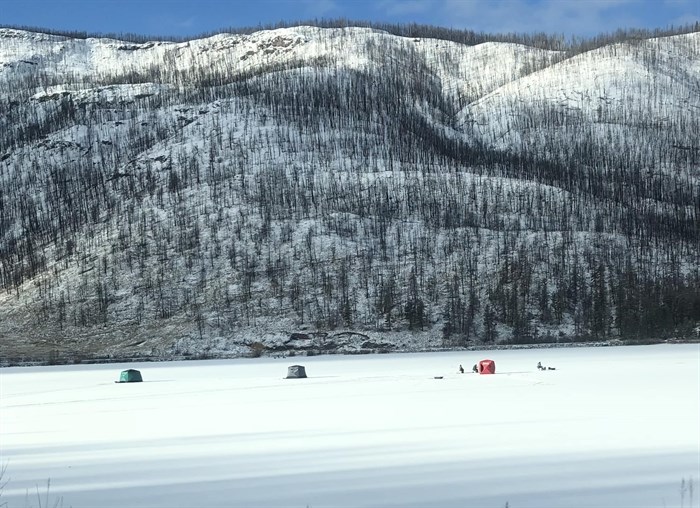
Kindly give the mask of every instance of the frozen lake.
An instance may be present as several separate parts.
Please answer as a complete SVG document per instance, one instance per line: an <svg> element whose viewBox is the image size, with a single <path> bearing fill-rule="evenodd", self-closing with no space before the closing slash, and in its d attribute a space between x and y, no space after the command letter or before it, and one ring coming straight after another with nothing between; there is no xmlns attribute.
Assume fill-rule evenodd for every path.
<svg viewBox="0 0 700 508"><path fill-rule="evenodd" d="M0 369L0 463L7 468L1 498L11 508L39 505L37 490L44 495L50 478L50 504L62 498L65 507L380 507L512 507L690 507L690 490L681 491L681 482L693 482L692 506L700 506L700 345L674 345L381 355L12 368ZM497 374L484 376L469 373L473 364L485 357L496 361ZM114 384L122 368L141 369L144 383ZM286 380L287 365L304 364L309 379ZM557 370L540 372L535 367L538 361ZM460 363L468 373L456 373Z"/></svg>

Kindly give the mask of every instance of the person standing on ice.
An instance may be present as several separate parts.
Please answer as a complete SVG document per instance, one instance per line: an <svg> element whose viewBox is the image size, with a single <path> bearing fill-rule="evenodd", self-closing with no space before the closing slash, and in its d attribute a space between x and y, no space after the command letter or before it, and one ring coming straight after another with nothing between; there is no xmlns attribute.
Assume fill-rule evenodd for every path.
<svg viewBox="0 0 700 508"><path fill-rule="evenodd" d="M460 363L459 367L459 371L460 373L464 373L464 369Z"/></svg>

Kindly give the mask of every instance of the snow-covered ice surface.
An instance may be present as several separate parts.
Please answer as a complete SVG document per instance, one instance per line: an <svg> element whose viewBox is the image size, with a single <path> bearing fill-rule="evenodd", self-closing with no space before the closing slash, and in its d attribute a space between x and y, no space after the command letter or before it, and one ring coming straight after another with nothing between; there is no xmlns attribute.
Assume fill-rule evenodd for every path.
<svg viewBox="0 0 700 508"><path fill-rule="evenodd" d="M377 355L50 367L0 369L0 456L8 481L0 498L12 507L38 504L35 491L44 492L50 478L50 498L72 507L230 507L359 507L363 506L470 507L593 507L690 506L689 492L681 493L681 482L694 481L693 507L700 501L700 345L661 345L652 346ZM497 375L483 376L468 373L475 362L488 356L496 362ZM141 369L144 383L114 384L121 370L128 367ZM305 365L309 379L284 380L289 364ZM538 361L557 370L541 372L534 367ZM456 373L461 363L467 374Z"/></svg>

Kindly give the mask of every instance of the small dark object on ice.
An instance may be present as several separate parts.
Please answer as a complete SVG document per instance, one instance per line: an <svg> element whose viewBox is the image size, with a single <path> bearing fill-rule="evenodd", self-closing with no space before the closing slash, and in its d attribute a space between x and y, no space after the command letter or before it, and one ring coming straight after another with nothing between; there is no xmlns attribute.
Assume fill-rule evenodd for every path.
<svg viewBox="0 0 700 508"><path fill-rule="evenodd" d="M464 369L460 363L459 367L459 371L460 373L464 373Z"/></svg>
<svg viewBox="0 0 700 508"><path fill-rule="evenodd" d="M538 370L543 370L541 371L548 370L556 370L556 368L552 367L546 367L542 366L541 362L538 362L537 366Z"/></svg>
<svg viewBox="0 0 700 508"><path fill-rule="evenodd" d="M478 369L476 364L475 364L472 369L472 370L474 373L478 373Z"/></svg>
<svg viewBox="0 0 700 508"><path fill-rule="evenodd" d="M547 367L547 370L556 370L556 368L552 367Z"/></svg>

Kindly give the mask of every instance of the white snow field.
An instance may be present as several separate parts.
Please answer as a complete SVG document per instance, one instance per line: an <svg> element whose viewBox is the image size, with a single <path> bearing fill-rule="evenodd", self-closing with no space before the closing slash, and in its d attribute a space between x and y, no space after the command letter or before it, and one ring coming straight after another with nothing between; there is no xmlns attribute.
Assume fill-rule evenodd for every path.
<svg viewBox="0 0 700 508"><path fill-rule="evenodd" d="M0 369L0 458L7 482L0 497L10 507L47 506L44 496L50 478L49 505L61 500L64 507L505 507L652 507L699 506L700 493L700 345L672 345L347 356L14 368ZM496 361L496 375L472 375L470 366L486 357ZM122 368L140 369L144 383L114 384ZM305 365L309 379L285 379L288 365ZM557 370L537 371L538 361ZM456 373L460 363L468 373Z"/></svg>

